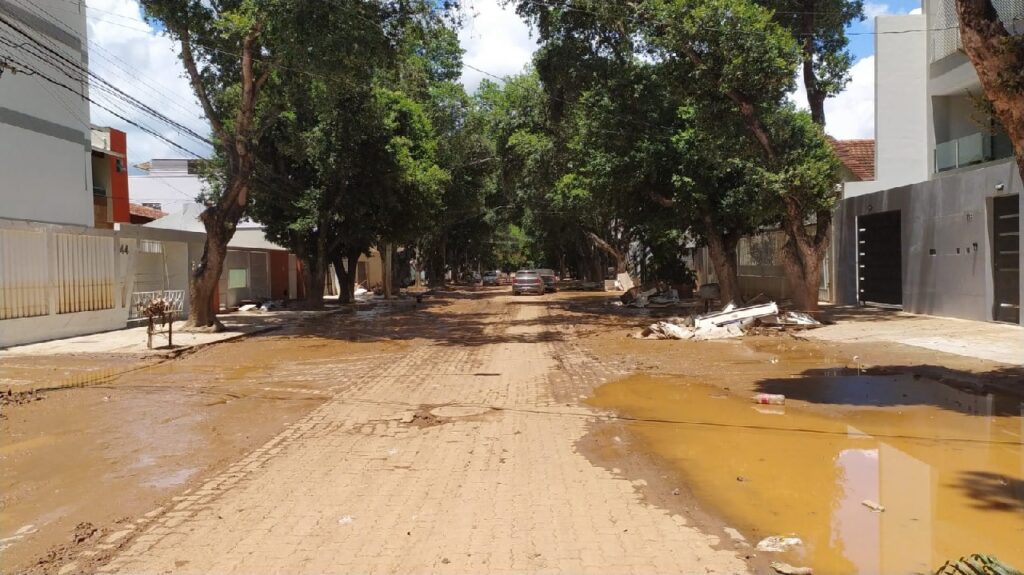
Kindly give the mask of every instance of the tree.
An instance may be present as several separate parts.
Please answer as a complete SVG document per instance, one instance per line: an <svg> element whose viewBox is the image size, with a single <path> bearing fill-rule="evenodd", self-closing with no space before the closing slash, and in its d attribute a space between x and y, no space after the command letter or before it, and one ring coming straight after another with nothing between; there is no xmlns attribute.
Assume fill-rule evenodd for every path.
<svg viewBox="0 0 1024 575"><path fill-rule="evenodd" d="M747 141L759 151L764 166L774 177L779 219L787 238L783 251L784 267L796 307L808 310L816 310L821 263L830 243L832 210L838 199L838 164L822 130L805 115L792 109L784 100L791 89L800 52L792 35L772 20L772 13L748 0L655 0L652 4L658 23L649 27L648 34L660 57L674 64L692 87L696 108L710 110L725 104L723 113L739 119L745 128ZM807 230L809 223L816 225L813 234Z"/></svg>
<svg viewBox="0 0 1024 575"><path fill-rule="evenodd" d="M964 50L975 67L986 98L1013 143L1019 174L1024 181L1024 34L1010 34L991 0L956 0L956 7L959 20L959 30Z"/></svg>
<svg viewBox="0 0 1024 575"><path fill-rule="evenodd" d="M435 135L423 106L397 87L401 87L426 99L434 83L452 78L453 35L431 3L402 2L385 10L374 9L355 18L344 2L309 3L308 19L323 27L317 49L298 52L290 63L316 72L294 76L279 86L276 102L282 114L260 141L260 178L256 185L254 213L274 239L290 247L305 264L307 302L320 307L326 275L332 263L341 283L340 302L351 301L357 260L373 246L409 240L436 208L436 186L447 177L433 162L436 146ZM440 47L422 44L436 39ZM373 3L358 2L357 6L374 7Z"/></svg>
<svg viewBox="0 0 1024 575"><path fill-rule="evenodd" d="M757 0L758 4L771 10L775 21L787 29L797 39L801 53L801 72L812 120L823 127L826 123L824 104L826 99L838 95L848 83L852 56L847 50L848 42L845 32L846 27L855 20L863 19L863 0Z"/></svg>
<svg viewBox="0 0 1024 575"><path fill-rule="evenodd" d="M262 97L264 88L271 77L281 38L288 35L290 22L280 14L273 14L266 3L255 0L223 0L215 2L200 0L143 0L142 4L148 19L157 21L179 45L181 59L194 92L211 127L220 171L213 179L213 192L200 218L206 230L206 239L202 256L190 279L190 309L187 325L193 328L219 328L213 303L229 242L247 206L254 169L253 144L257 134L270 116Z"/></svg>

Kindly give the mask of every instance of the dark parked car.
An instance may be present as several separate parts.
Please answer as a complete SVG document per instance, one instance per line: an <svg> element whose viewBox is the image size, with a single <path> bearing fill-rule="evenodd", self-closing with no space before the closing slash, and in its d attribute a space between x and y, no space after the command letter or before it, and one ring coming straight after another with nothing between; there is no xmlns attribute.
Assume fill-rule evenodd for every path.
<svg viewBox="0 0 1024 575"><path fill-rule="evenodd" d="M545 289L544 284L539 274L531 270L521 270L516 273L513 279L512 290L514 295L519 295L525 293L545 294Z"/></svg>
<svg viewBox="0 0 1024 575"><path fill-rule="evenodd" d="M552 292L557 291L556 285L557 281L557 277L554 271L550 269L538 269L535 270L540 277L545 287L545 291Z"/></svg>

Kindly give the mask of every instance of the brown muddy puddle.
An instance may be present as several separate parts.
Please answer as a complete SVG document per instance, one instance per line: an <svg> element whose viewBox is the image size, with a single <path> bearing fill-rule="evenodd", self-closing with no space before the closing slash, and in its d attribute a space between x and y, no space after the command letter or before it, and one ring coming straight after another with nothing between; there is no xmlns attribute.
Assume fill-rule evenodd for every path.
<svg viewBox="0 0 1024 575"><path fill-rule="evenodd" d="M245 455L328 398L333 387L347 383L336 374L405 350L404 344L384 342L360 343L301 334L288 337L259 337L221 344L179 359L155 365L86 387L46 392L40 401L3 407L4 418L0 420L0 572L25 572L50 549L69 543L76 525L86 521L107 532L119 521L146 513L216 469ZM50 371L40 371L37 376L50 378ZM71 357L62 362L75 367Z"/></svg>
<svg viewBox="0 0 1024 575"><path fill-rule="evenodd" d="M599 387L590 404L619 412L642 445L682 473L695 495L745 536L752 546L769 535L797 535L804 545L772 556L791 564L809 566L822 573L931 573L949 559L973 553L989 553L1018 568L1024 567L1024 405L1009 397L965 393L926 378L903 375L866 375L844 370L824 370L812 377L761 381L755 391L788 394L785 406L755 405L743 390L741 396L695 377L637 375ZM868 499L886 508L876 513L861 503Z"/></svg>

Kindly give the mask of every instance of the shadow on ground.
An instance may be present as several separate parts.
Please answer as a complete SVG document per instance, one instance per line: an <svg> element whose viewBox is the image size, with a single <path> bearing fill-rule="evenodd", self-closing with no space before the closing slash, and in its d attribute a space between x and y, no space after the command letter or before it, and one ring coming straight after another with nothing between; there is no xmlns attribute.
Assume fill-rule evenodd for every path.
<svg viewBox="0 0 1024 575"><path fill-rule="evenodd" d="M456 291L436 291L419 303L412 299L396 300L365 307L356 306L353 312L337 314L308 324L298 335L356 342L424 340L440 345L461 346L479 346L496 343L526 343L567 341L570 325L584 321L595 329L621 329L621 315L605 304L611 297L585 293L536 296L518 296L510 299L508 307L496 305L499 298L511 297L508 288L469 288ZM457 301L471 299L477 302L470 312L452 313L449 306ZM530 318L518 319L516 311L521 306L540 306L546 308L546 313L528 314ZM509 313L512 317L496 331L495 315Z"/></svg>
<svg viewBox="0 0 1024 575"><path fill-rule="evenodd" d="M990 511L1005 511L1019 513L1024 513L1024 480L997 473L981 471L972 471L961 474L958 486L973 500L976 507Z"/></svg>
<svg viewBox="0 0 1024 575"><path fill-rule="evenodd" d="M876 366L868 369L809 369L801 373L799 377L766 379L756 383L756 390L763 393L782 394L789 398L815 403L857 407L881 407L927 405L971 415L990 416L1021 416L1024 409L1024 367L1005 367L979 373L970 372L933 365Z"/></svg>

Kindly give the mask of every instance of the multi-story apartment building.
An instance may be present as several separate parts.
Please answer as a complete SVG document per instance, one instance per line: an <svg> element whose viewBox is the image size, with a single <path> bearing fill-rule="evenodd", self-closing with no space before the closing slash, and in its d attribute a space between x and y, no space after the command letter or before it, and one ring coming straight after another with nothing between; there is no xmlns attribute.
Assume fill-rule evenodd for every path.
<svg viewBox="0 0 1024 575"><path fill-rule="evenodd" d="M906 311L972 319L1020 323L1022 247L1021 228L1022 186L1010 143L996 120L986 114L980 82L960 43L954 0L924 0L921 14L881 17L876 19L875 180L848 183L836 220L837 301L841 303L873 303L900 306ZM1024 34L1024 0L994 0L1002 21L1011 33Z"/></svg>
<svg viewBox="0 0 1024 575"><path fill-rule="evenodd" d="M57 0L0 0L0 143L4 152L0 155L0 218L88 226L94 225L91 133L89 120L88 85L84 73L74 71L74 66L87 67L87 57L85 5Z"/></svg>

